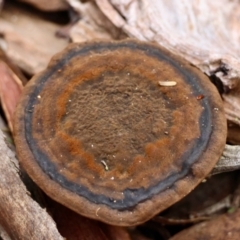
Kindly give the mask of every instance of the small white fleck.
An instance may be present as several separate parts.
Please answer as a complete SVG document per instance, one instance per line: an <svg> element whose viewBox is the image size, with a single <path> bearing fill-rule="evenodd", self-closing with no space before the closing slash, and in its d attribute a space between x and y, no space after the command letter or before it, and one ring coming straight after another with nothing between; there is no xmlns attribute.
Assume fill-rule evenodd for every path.
<svg viewBox="0 0 240 240"><path fill-rule="evenodd" d="M99 216L98 213L100 209L100 206L96 211L96 216L98 217Z"/></svg>
<svg viewBox="0 0 240 240"><path fill-rule="evenodd" d="M130 75L130 73L127 73L127 75Z"/></svg>
<svg viewBox="0 0 240 240"><path fill-rule="evenodd" d="M116 203L118 201L114 200L113 202Z"/></svg>
<svg viewBox="0 0 240 240"><path fill-rule="evenodd" d="M101 160L101 162L103 165L106 171L110 170L109 169L107 163L103 160Z"/></svg>
<svg viewBox="0 0 240 240"><path fill-rule="evenodd" d="M69 99L69 102L71 102L71 99Z"/></svg>
<svg viewBox="0 0 240 240"><path fill-rule="evenodd" d="M215 111L218 111L220 109L218 108L214 108Z"/></svg>
<svg viewBox="0 0 240 240"><path fill-rule="evenodd" d="M37 98L40 99L41 97L42 96L38 95Z"/></svg>
<svg viewBox="0 0 240 240"><path fill-rule="evenodd" d="M162 86L175 86L177 83L178 82L172 81L159 81L159 85Z"/></svg>
<svg viewBox="0 0 240 240"><path fill-rule="evenodd" d="M114 180L114 177L111 177L111 180Z"/></svg>
<svg viewBox="0 0 240 240"><path fill-rule="evenodd" d="M94 146L92 143L91 145L92 149Z"/></svg>

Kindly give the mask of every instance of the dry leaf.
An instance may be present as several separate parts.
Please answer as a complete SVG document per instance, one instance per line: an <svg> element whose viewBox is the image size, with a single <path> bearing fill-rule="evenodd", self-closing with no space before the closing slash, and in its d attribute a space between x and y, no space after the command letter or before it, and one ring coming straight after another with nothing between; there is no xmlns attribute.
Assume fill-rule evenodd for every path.
<svg viewBox="0 0 240 240"><path fill-rule="evenodd" d="M14 114L15 108L19 100L22 90L23 86L22 83L18 77L5 62L0 59L0 95L1 103L7 119L9 127L11 131L13 130L13 126Z"/></svg>

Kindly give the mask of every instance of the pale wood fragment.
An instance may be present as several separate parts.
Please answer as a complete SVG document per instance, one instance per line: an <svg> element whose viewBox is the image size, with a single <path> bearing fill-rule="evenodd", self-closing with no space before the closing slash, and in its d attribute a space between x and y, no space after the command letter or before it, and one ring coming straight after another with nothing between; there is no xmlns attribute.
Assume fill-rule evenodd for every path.
<svg viewBox="0 0 240 240"><path fill-rule="evenodd" d="M233 146L229 145L226 145L223 153L219 161L216 165L214 169L212 170L212 174L216 174L218 173L232 171L240 169L240 146L238 145Z"/></svg>
<svg viewBox="0 0 240 240"><path fill-rule="evenodd" d="M115 26L99 9L93 1L83 3L77 0L67 0L71 7L81 16L79 20L72 27L70 31L70 37L73 42L79 42L91 40L96 39L122 39L126 37L122 30Z"/></svg>

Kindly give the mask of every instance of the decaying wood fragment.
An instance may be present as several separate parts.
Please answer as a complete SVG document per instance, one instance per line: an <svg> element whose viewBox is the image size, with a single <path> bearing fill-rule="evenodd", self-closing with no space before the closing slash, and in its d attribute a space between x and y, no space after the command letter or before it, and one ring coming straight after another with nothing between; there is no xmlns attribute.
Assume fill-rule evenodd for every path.
<svg viewBox="0 0 240 240"><path fill-rule="evenodd" d="M153 218L152 221L165 225L182 225L196 223L208 220L211 218L207 217L196 217L188 219L173 219L160 216L157 216Z"/></svg>
<svg viewBox="0 0 240 240"><path fill-rule="evenodd" d="M60 26L56 24L46 21L28 11L27 11L22 8L13 7L15 5L5 4L0 16L0 32L3 37L5 49L4 49L8 57L18 66L27 73L31 75L35 74L44 69L47 65L51 57L56 53L60 51L67 46L68 40L56 37L56 33Z"/></svg>
<svg viewBox="0 0 240 240"><path fill-rule="evenodd" d="M65 10L69 7L66 1L66 0L33 0L18 0L22 2L28 3L41 10L46 11L54 11Z"/></svg>
<svg viewBox="0 0 240 240"><path fill-rule="evenodd" d="M6 63L11 70L15 74L17 75L23 86L24 85L27 83L27 79L26 78L18 67L14 65L11 61L6 55L0 46L0 60Z"/></svg>
<svg viewBox="0 0 240 240"><path fill-rule="evenodd" d="M232 196L230 195L228 195L228 196L222 199L218 202L215 203L201 211L198 212L194 214L194 217L198 218L205 217L213 216L222 210L223 212L225 209L229 209L231 206L231 201ZM191 219L191 216L190 217Z"/></svg>
<svg viewBox="0 0 240 240"><path fill-rule="evenodd" d="M229 145L226 145L223 153L222 156L219 161L216 165L211 174L216 174L218 173L232 171L240 169L240 146L238 145L233 146Z"/></svg>
<svg viewBox="0 0 240 240"><path fill-rule="evenodd" d="M0 224L0 236L2 240L11 240L11 239L8 234L2 226Z"/></svg>
<svg viewBox="0 0 240 240"><path fill-rule="evenodd" d="M70 31L70 37L73 42L79 42L96 39L122 39L126 37L122 30L118 28L101 12L93 1L91 1L84 3L80 1L76 0L67 0L70 5L81 17L73 26Z"/></svg>
<svg viewBox="0 0 240 240"><path fill-rule="evenodd" d="M13 116L17 102L18 102L23 88L23 84L22 81L26 83L26 80L19 70L12 64L10 62L4 54L2 50L0 48L0 96L1 104L8 122L9 127L12 132L13 128Z"/></svg>
<svg viewBox="0 0 240 240"><path fill-rule="evenodd" d="M228 135L227 139L230 144L235 145L240 145L240 126L236 124L230 123L228 125Z"/></svg>
<svg viewBox="0 0 240 240"><path fill-rule="evenodd" d="M56 225L46 211L39 206L29 195L18 174L17 161L15 158L14 154L7 146L4 140L4 136L0 130L0 163L1 161L0 168L0 223L8 233L12 239L26 239L26 235L28 239L53 239L58 240L63 239L56 229Z"/></svg>
<svg viewBox="0 0 240 240"><path fill-rule="evenodd" d="M238 210L233 213L229 214L227 213L208 221L197 224L177 234L171 238L169 239L172 240L184 240L188 239L195 240L199 239L218 240L229 239L234 240L238 240L239 238L239 228L240 214L240 210Z"/></svg>

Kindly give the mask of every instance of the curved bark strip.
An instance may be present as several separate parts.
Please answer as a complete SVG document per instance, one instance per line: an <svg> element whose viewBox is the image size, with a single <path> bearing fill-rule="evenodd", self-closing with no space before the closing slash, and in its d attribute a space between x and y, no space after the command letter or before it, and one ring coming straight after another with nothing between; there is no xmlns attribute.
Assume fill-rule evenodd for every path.
<svg viewBox="0 0 240 240"><path fill-rule="evenodd" d="M29 195L18 174L17 160L16 160L13 152L9 149L4 140L4 136L0 130L0 175L0 223L8 233L12 239L31 239L35 240L46 239L58 240L63 239L56 229L56 225L46 211L39 206Z"/></svg>

